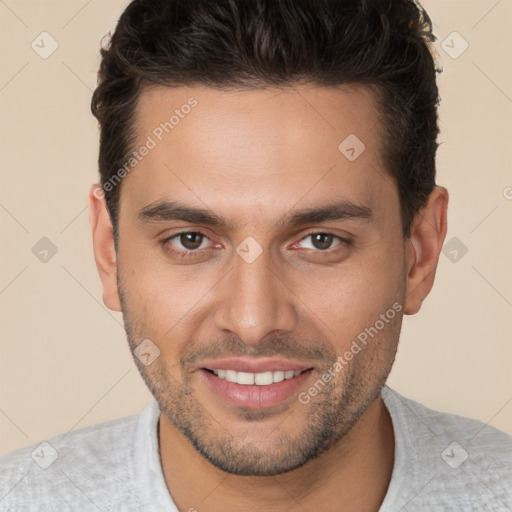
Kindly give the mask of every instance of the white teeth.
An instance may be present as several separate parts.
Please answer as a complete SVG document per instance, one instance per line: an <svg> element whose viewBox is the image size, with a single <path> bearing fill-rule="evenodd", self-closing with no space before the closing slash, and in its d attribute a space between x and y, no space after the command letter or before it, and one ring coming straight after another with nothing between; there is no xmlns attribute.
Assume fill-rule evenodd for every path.
<svg viewBox="0 0 512 512"><path fill-rule="evenodd" d="M283 381L285 378L285 372L283 371L273 371L275 372L270 372L268 373L273 373L273 382L275 383Z"/></svg>
<svg viewBox="0 0 512 512"><path fill-rule="evenodd" d="M251 373L243 372L237 372L237 376L236 381L238 384L249 385L253 385L255 381L255 374Z"/></svg>
<svg viewBox="0 0 512 512"><path fill-rule="evenodd" d="M234 370L212 369L213 373L220 378L230 382L245 385L257 385L264 386L290 379L301 374L302 370L294 371L269 371L260 373L240 372Z"/></svg>
<svg viewBox="0 0 512 512"><path fill-rule="evenodd" d="M239 372L232 370L226 370L226 373L224 378L230 382L236 383L237 381L237 373Z"/></svg>
<svg viewBox="0 0 512 512"><path fill-rule="evenodd" d="M256 385L269 385L273 383L273 372L269 371L268 372L258 373L259 374L254 374L254 381Z"/></svg>

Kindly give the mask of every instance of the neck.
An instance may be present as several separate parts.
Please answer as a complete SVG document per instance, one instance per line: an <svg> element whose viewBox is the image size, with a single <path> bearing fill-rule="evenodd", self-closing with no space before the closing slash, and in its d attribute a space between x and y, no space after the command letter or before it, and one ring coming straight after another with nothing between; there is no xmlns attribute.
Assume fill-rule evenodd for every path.
<svg viewBox="0 0 512 512"><path fill-rule="evenodd" d="M371 404L351 430L333 447L301 467L289 472L274 476L237 476L223 472L204 459L164 415L160 415L159 430L159 441L163 472L170 493L180 512L231 512L256 509L270 512L286 510L291 512L318 509L348 512L364 510L377 512L384 498L391 478L394 456L394 437L391 418L380 396Z"/></svg>

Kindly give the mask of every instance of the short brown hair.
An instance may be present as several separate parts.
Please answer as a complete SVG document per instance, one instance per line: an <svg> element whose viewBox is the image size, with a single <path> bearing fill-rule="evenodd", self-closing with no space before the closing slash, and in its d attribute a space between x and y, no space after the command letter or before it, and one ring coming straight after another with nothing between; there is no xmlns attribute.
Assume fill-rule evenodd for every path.
<svg viewBox="0 0 512 512"><path fill-rule="evenodd" d="M134 148L134 113L141 90L150 83L171 86L204 85L220 88L260 88L305 83L321 86L356 84L371 86L377 93L385 140L383 159L387 170L396 181L400 199L403 235L409 237L412 219L425 204L435 185L438 122L437 118L438 94L435 65L430 44L435 40L430 19L424 9L412 0L133 0L122 14L107 47L101 50L102 59L91 107L100 125L99 171L103 187L127 159ZM104 192L117 241L117 219L120 185Z"/></svg>

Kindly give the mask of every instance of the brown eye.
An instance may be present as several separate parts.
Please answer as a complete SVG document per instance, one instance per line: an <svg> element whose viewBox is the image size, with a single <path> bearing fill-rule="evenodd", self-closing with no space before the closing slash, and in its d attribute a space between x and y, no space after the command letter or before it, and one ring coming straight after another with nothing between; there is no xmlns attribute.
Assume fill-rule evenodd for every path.
<svg viewBox="0 0 512 512"><path fill-rule="evenodd" d="M202 261L212 256L212 250L222 248L222 245L213 243L211 239L206 235L200 232L188 231L179 232L165 239L160 242L165 253L174 259L179 258L180 262L188 258L190 263Z"/></svg>
<svg viewBox="0 0 512 512"><path fill-rule="evenodd" d="M183 233L179 235L179 241L184 248L189 250L193 250L198 249L201 245L205 236L201 234L193 232L188 233Z"/></svg>
<svg viewBox="0 0 512 512"><path fill-rule="evenodd" d="M301 239L298 245L298 248L307 249L320 253L322 252L329 253L349 247L351 245L351 241L349 240L328 232L319 232L315 233L311 233Z"/></svg>
<svg viewBox="0 0 512 512"><path fill-rule="evenodd" d="M325 233L319 233L311 235L312 245L317 249L321 250L325 250L330 248L332 244L333 240L333 235Z"/></svg>

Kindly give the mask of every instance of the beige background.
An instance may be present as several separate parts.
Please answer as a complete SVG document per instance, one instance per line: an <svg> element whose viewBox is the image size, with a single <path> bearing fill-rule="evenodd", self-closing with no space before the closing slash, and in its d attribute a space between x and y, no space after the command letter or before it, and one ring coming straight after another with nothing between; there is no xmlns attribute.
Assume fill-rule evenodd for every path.
<svg viewBox="0 0 512 512"><path fill-rule="evenodd" d="M96 180L97 123L88 110L99 60L100 39L112 28L127 1L86 0L46 1L0 0L0 120L1 185L0 190L1 263L0 268L0 454L46 439L61 432L137 412L151 399L131 359L120 315L108 311L101 303L101 289L93 258L86 199L90 184ZM442 253L435 288L417 316L405 318L399 354L388 384L399 391L434 408L478 418L512 434L512 392L511 373L512 349L512 124L512 75L510 70L512 1L467 1L425 0L424 4L436 24L437 47L444 71L440 79L442 144L438 154L439 182L451 191L448 240L455 236L469 251L455 262ZM46 30L59 44L58 50L44 60L30 46ZM49 238L59 251L44 264L33 254L32 247L43 237ZM457 59L464 44L455 31L470 45Z"/></svg>

